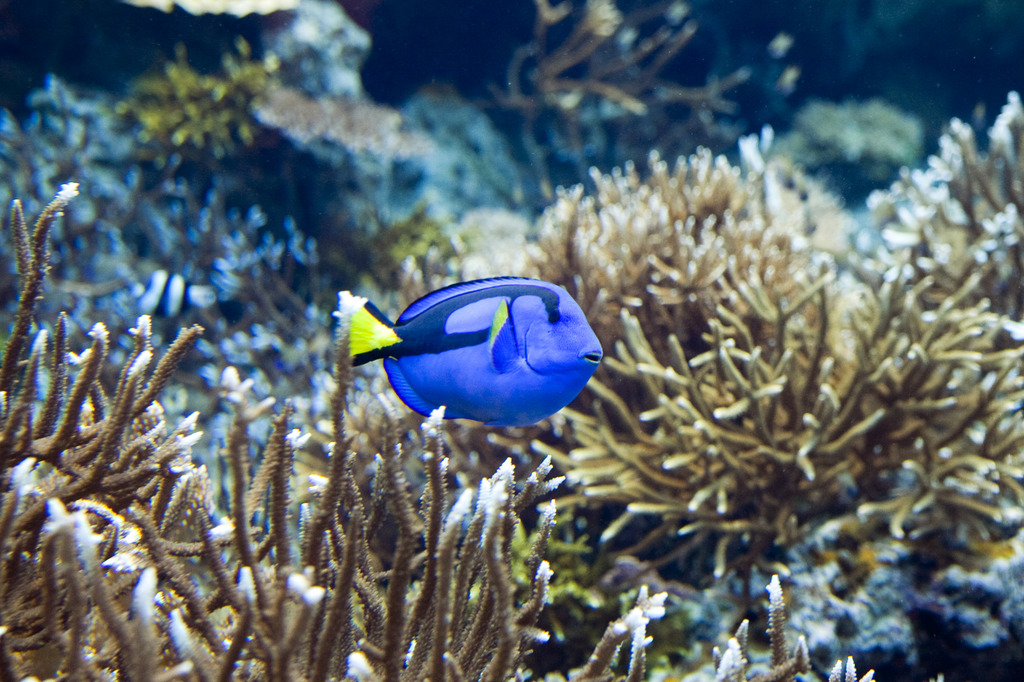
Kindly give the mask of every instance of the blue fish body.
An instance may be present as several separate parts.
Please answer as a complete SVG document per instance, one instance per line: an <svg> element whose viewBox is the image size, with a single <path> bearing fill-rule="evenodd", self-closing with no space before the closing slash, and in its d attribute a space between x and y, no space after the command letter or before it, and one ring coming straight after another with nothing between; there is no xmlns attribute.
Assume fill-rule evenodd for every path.
<svg viewBox="0 0 1024 682"><path fill-rule="evenodd" d="M425 415L443 404L447 418L467 418L497 426L528 425L548 417L575 399L596 369L602 356L601 346L578 305L562 287L538 280L506 277L461 283L430 293L414 303L392 324L369 303L352 322L353 363L359 365L382 357L391 384L401 399L413 410ZM374 324L386 327L373 329Z"/></svg>

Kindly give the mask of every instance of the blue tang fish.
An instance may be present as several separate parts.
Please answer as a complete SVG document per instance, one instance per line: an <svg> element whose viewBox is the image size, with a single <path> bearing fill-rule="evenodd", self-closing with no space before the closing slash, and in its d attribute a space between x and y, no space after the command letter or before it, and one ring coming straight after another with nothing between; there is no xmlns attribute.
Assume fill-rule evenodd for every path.
<svg viewBox="0 0 1024 682"><path fill-rule="evenodd" d="M467 418L496 426L529 425L548 417L576 398L602 359L602 347L579 306L564 288L547 282L525 278L503 277L458 283L431 293L411 304L393 324L369 302L351 317L350 346L355 366L382 358L390 383L404 403L425 416L443 404L446 418Z"/></svg>

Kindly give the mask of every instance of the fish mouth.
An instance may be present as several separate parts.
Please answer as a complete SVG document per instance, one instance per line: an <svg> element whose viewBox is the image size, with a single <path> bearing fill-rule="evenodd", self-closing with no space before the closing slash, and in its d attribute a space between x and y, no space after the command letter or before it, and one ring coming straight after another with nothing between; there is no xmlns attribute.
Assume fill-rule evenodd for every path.
<svg viewBox="0 0 1024 682"><path fill-rule="evenodd" d="M587 362L595 365L599 364L601 360L603 355L601 351L591 351L583 353L579 356Z"/></svg>

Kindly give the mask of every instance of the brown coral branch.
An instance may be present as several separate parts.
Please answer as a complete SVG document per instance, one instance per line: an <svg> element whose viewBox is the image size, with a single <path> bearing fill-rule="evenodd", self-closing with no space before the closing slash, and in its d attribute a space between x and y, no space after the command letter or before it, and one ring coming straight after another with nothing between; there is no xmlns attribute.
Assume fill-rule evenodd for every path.
<svg viewBox="0 0 1024 682"><path fill-rule="evenodd" d="M398 534L395 541L394 560L389 576L386 599L386 626L381 648L384 659L383 682L398 682L402 667L402 658L407 648L405 636L407 612L405 599L412 576L412 563L414 555L417 519L407 491L408 485L400 465L401 451L393 425L395 421L389 418L384 447L381 452L380 474L387 482L384 488L388 493L388 503L397 525Z"/></svg>
<svg viewBox="0 0 1024 682"><path fill-rule="evenodd" d="M78 429L84 403L99 374L108 351L108 336L106 328L101 324L95 324L89 333L93 340L89 349L80 357L84 358L84 365L72 385L71 392L67 400L63 418L56 432L47 443L48 447L42 453L48 459L71 449L73 437ZM93 436L98 435L100 429L96 428Z"/></svg>
<svg viewBox="0 0 1024 682"><path fill-rule="evenodd" d="M320 631L311 668L311 681L316 682L326 680L332 656L345 660L354 647L351 634L353 626L352 620L352 607L353 585L356 569L357 544L352 538L358 535L364 520L361 506L356 506L351 513L348 525L342 533L340 527L331 530L331 534L339 534L338 542L341 546L341 556L339 561L334 562L333 580L334 590L327 608L324 628Z"/></svg>
<svg viewBox="0 0 1024 682"><path fill-rule="evenodd" d="M311 519L302 553L303 565L315 565L320 557L323 536L340 501L348 479L345 474L346 461L345 456L349 446L349 440L346 434L345 423L346 391L351 382L352 376L351 354L349 350L349 314L341 314L335 333L333 353L335 359L333 368L337 386L330 398L332 421L332 433L335 440L331 452L330 466L327 478L327 486L323 495L323 503L315 510Z"/></svg>
<svg viewBox="0 0 1024 682"><path fill-rule="evenodd" d="M27 226L20 200L13 201L10 224L15 243L16 265L21 285L15 319L4 350L4 356L0 364L0 392L11 395L17 372L17 365L30 328L35 307L42 294L43 282L50 266L48 241L50 230L55 220L62 216L64 208L78 192L77 183L69 183L62 186L57 195L43 209L31 230Z"/></svg>
<svg viewBox="0 0 1024 682"><path fill-rule="evenodd" d="M185 354L190 350L204 331L203 327L198 324L179 330L174 340L160 360L146 382L144 391L136 399L131 410L131 415L134 419L152 404L163 391L174 372L183 359Z"/></svg>
<svg viewBox="0 0 1024 682"><path fill-rule="evenodd" d="M67 352L67 315L61 312L58 316L54 331L54 345L49 373L50 377L48 390L42 406L33 436L35 440L51 434L56 423L66 391L68 379L66 358Z"/></svg>

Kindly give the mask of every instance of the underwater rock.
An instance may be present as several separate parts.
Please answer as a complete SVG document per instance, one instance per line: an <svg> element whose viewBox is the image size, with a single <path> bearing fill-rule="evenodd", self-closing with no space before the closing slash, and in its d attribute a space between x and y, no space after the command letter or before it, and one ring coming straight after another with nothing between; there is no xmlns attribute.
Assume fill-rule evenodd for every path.
<svg viewBox="0 0 1024 682"><path fill-rule="evenodd" d="M790 621L794 629L806 636L811 659L817 667L825 668L848 652L865 665L887 669L900 668L904 674L919 664L920 659L914 622L908 611L908 598L912 593L912 568L919 560L902 544L887 540L858 544L843 533L841 522L823 524L787 552L787 566L790 572L786 582L794 596L789 603Z"/></svg>
<svg viewBox="0 0 1024 682"><path fill-rule="evenodd" d="M1024 648L1020 645L1024 634L1024 532L1007 540L984 543L987 560L955 563L939 571L915 589L914 606L918 621L927 627L927 632L920 635L922 658L932 658L931 669L944 671L961 679L993 679L997 676L1014 677L1024 663Z"/></svg>
<svg viewBox="0 0 1024 682"><path fill-rule="evenodd" d="M280 75L283 82L312 96L345 97L360 97L364 95L360 72L371 46L369 34L348 17L340 5L329 0L303 0L289 15L290 19L281 25L271 27L264 32L264 48L280 60Z"/></svg>
<svg viewBox="0 0 1024 682"><path fill-rule="evenodd" d="M793 629L804 634L815 666L824 667L846 653L879 670L881 679L897 679L911 675L945 676L955 679L1005 679L1024 662L1024 652L1020 645L1024 623L1024 534L980 544L972 555L952 553L947 559L948 565L940 567L902 542L884 539L861 543L845 522L838 520L822 525L788 552L790 574L786 581L794 596L788 604Z"/></svg>
<svg viewBox="0 0 1024 682"><path fill-rule="evenodd" d="M428 137L434 148L430 154L414 156L397 163L389 177L383 177L373 189L374 203L392 222L408 217L418 206L425 205L428 215L441 219L457 219L471 209L490 208L519 209L538 200L526 194L529 184L526 173L517 163L507 142L488 117L474 105L450 91L430 91L414 95L400 110L409 129Z"/></svg>

